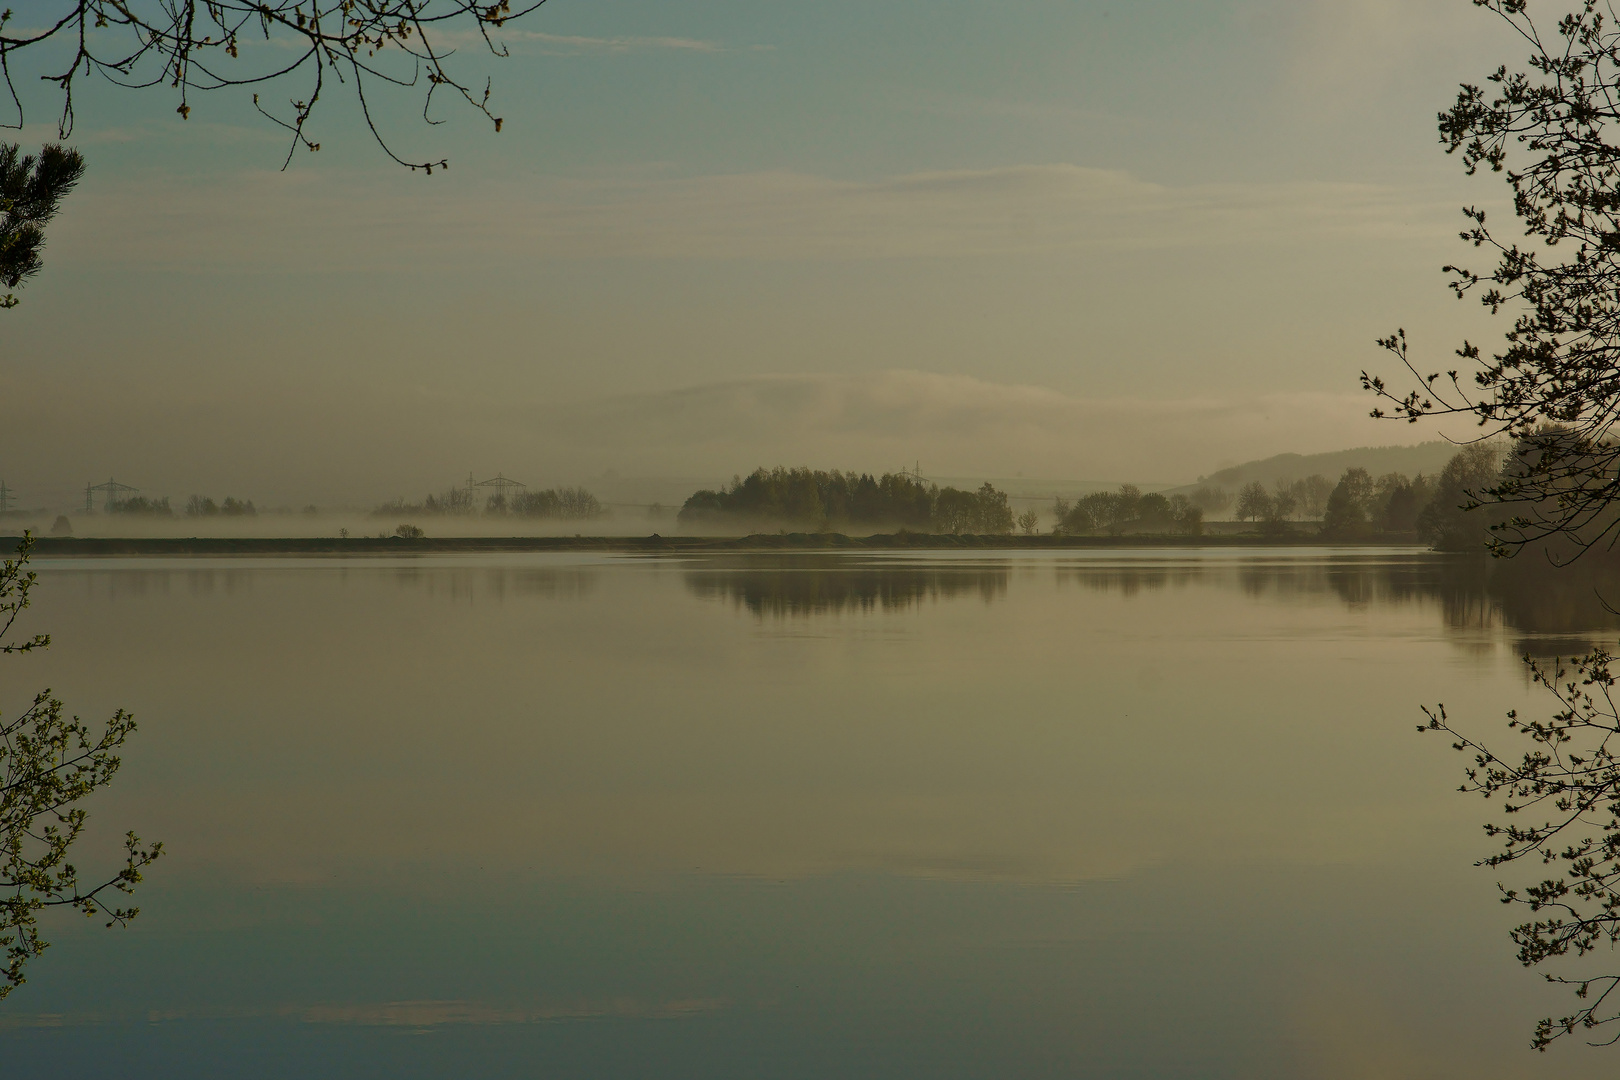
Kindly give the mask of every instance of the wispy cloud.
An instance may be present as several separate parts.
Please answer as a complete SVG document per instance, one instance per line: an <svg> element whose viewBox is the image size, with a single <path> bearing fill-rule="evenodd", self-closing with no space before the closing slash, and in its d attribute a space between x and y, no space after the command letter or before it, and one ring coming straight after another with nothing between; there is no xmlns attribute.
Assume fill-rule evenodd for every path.
<svg viewBox="0 0 1620 1080"><path fill-rule="evenodd" d="M1166 186L1120 172L1067 163L908 174L870 180L848 180L784 171L676 178L544 178L520 186L444 183L455 190L390 187L362 190L325 174L244 173L234 184L203 186L177 180L125 183L96 192L55 235L61 257L160 264L227 265L234 270L306 265L318 251L327 267L384 269L410 257L480 261L491 257L810 260L966 257L1315 245L1401 243L1425 236L1449 241L1457 226L1452 192L1365 184L1310 182Z"/></svg>
<svg viewBox="0 0 1620 1080"><path fill-rule="evenodd" d="M1185 397L1172 399L1082 398L1044 387L993 382L968 376L911 371L889 371L864 374L797 374L754 377L660 393L626 395L575 404L547 416L542 426L556 453L638 452L649 459L675 460L698 474L746 457L745 467L782 461L858 461L868 468L924 456L944 472L1002 474L1032 467L1049 476L1179 482L1211 469L1211 447L1236 458L1260 457L1284 449L1311 452L1401 439L1407 432L1369 420L1365 398L1357 394L1283 393L1249 397Z"/></svg>
<svg viewBox="0 0 1620 1080"><path fill-rule="evenodd" d="M678 1019L712 1014L730 1006L724 999L688 998L653 1001L629 998L502 1004L461 1000L419 1000L243 1006L168 1007L125 1012L19 1013L0 1018L0 1030L13 1029L82 1027L121 1023L169 1023L205 1020L279 1019L313 1024L428 1029L450 1025L483 1026L516 1025L611 1018Z"/></svg>
<svg viewBox="0 0 1620 1080"><path fill-rule="evenodd" d="M717 53L727 51L719 42L672 36L642 36L600 37L561 35L512 28L500 31L501 40L512 42L531 42L558 49L584 53L622 53L657 50L669 50L708 53Z"/></svg>

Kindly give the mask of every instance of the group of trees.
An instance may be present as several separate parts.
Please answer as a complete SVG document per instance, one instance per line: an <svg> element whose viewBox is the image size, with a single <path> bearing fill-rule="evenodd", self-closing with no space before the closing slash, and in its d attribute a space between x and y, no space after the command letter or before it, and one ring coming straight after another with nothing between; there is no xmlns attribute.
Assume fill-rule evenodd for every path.
<svg viewBox="0 0 1620 1080"><path fill-rule="evenodd" d="M1232 505L1233 499L1232 495L1221 487L1202 486L1193 491L1188 497L1190 503L1201 511L1208 518L1224 512Z"/></svg>
<svg viewBox="0 0 1620 1080"><path fill-rule="evenodd" d="M110 513L153 517L174 517L168 496L159 499L136 496L111 503L108 508Z"/></svg>
<svg viewBox="0 0 1620 1080"><path fill-rule="evenodd" d="M1415 478L1392 472L1374 480L1366 469L1354 467L1346 470L1330 494L1322 519L1322 536L1347 539L1358 538L1373 534L1410 533L1416 530L1419 514L1427 509L1433 495L1431 482L1421 474Z"/></svg>
<svg viewBox="0 0 1620 1080"><path fill-rule="evenodd" d="M212 498L192 494L183 510L187 517L240 516L256 516L258 511L251 500L244 501L227 496L222 503L216 504ZM111 503L108 508L110 513L153 517L171 517L175 516L168 497L156 498L136 496Z"/></svg>
<svg viewBox="0 0 1620 1080"><path fill-rule="evenodd" d="M978 535L994 535L1011 533L1016 525L1007 495L986 481L976 491L967 491L948 486L941 489L929 488L933 504L931 526L934 531L944 533Z"/></svg>
<svg viewBox="0 0 1620 1080"><path fill-rule="evenodd" d="M509 501L498 495L490 497L486 506L486 513L492 515L510 514L516 516L534 518L551 518L565 520L587 520L603 516L607 511L598 498L582 486L576 486L517 493Z"/></svg>
<svg viewBox="0 0 1620 1080"><path fill-rule="evenodd" d="M536 491L524 491L510 497L500 494L488 495L482 513L486 516L509 516L571 520L584 520L601 516L606 512L600 501L584 487L563 487ZM479 513L473 490L466 487L453 487L441 493L427 495L422 503L408 503L402 498L380 505L372 515L380 518L417 517L470 516Z"/></svg>
<svg viewBox="0 0 1620 1080"><path fill-rule="evenodd" d="M769 470L760 468L718 490L702 489L686 499L677 519L682 526L736 528L795 526L808 530L840 529L907 529L915 531L978 534L1012 533L1016 523L1006 495L987 482L973 492L926 483L905 473L885 475L779 467Z"/></svg>
<svg viewBox="0 0 1620 1080"><path fill-rule="evenodd" d="M1303 479L1295 480L1278 479L1269 489L1259 481L1250 482L1238 492L1234 517L1239 521L1252 521L1277 527L1291 519L1317 519L1323 515L1333 484L1322 475L1314 474Z"/></svg>
<svg viewBox="0 0 1620 1080"><path fill-rule="evenodd" d="M231 497L226 497L221 504L216 504L212 498L192 494L188 501L184 511L187 517L235 516L256 516L258 512L251 500L244 501Z"/></svg>
<svg viewBox="0 0 1620 1080"><path fill-rule="evenodd" d="M1101 534L1117 536L1133 533L1144 533L1197 535L1202 532L1203 510L1184 495L1167 496L1157 493L1143 493L1135 485L1122 485L1117 491L1090 493L1071 504L1059 498L1053 506L1057 532L1074 535Z"/></svg>
<svg viewBox="0 0 1620 1080"><path fill-rule="evenodd" d="M1331 492L1322 516L1321 536L1340 539L1358 539L1381 535L1415 536L1444 551L1483 550L1489 536L1490 515L1474 513L1480 506L1469 494L1498 481L1508 456L1501 442L1483 442L1467 445L1454 455L1437 477L1408 477L1399 473L1390 473L1375 479L1363 468L1348 468Z"/></svg>

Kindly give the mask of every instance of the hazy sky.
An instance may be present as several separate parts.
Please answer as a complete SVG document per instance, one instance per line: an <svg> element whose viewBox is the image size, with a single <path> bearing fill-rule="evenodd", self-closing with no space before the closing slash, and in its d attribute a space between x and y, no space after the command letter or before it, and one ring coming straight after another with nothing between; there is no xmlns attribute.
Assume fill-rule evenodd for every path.
<svg viewBox="0 0 1620 1080"><path fill-rule="evenodd" d="M0 320L0 476L38 502L112 474L153 494L236 493L266 501L367 500L441 487L472 470L544 483L585 481L602 472L720 477L777 461L880 470L922 457L925 473L1180 481L1242 458L1433 438L1434 430L1371 423L1355 376L1366 365L1387 371L1372 339L1402 324L1440 366L1465 331L1488 343L1501 333L1446 294L1441 264L1461 257L1459 205L1502 203L1499 179L1467 179L1435 143L1434 116L1456 90L1525 50L1467 0L1161 0L998 3L555 0L508 31L509 60L464 54L464 75L492 74L503 133L445 101L440 128L421 125L415 98L388 98L384 125L405 157L450 156L453 168L429 178L393 167L358 128L351 102L331 89L313 135L324 147L278 172L285 145L237 91L198 97L182 122L171 91L81 88L75 137L90 171L51 232L46 270ZM53 136L55 103L22 64L29 144ZM20 24L44 21L44 0L12 0Z"/></svg>

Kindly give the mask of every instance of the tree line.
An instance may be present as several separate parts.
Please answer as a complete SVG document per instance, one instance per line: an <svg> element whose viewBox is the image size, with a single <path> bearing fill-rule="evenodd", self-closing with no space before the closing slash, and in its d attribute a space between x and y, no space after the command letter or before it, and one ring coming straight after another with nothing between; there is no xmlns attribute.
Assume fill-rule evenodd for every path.
<svg viewBox="0 0 1620 1080"><path fill-rule="evenodd" d="M1117 536L1129 533L1164 533L1197 535L1202 532L1203 510L1184 495L1165 496L1159 493L1143 493L1136 486L1127 484L1112 492L1095 492L1080 498L1072 504L1059 498L1054 504L1055 531L1071 535L1102 534Z"/></svg>
<svg viewBox="0 0 1620 1080"><path fill-rule="evenodd" d="M256 516L258 512L251 500L241 500L227 496L221 504L216 504L212 498L196 495L189 497L184 513L189 517L234 516Z"/></svg>
<svg viewBox="0 0 1620 1080"><path fill-rule="evenodd" d="M499 493L488 496L481 511L484 516L498 517L511 516L541 519L584 520L604 516L606 509L597 497L582 486L519 492L509 497ZM427 495L421 503L407 503L402 497L383 504L373 511L373 517L413 517L473 516L480 513L473 491L465 487L453 487L441 493Z"/></svg>
<svg viewBox="0 0 1620 1080"><path fill-rule="evenodd" d="M1472 512L1481 504L1470 494L1496 482L1511 456L1500 443L1484 442L1465 446L1433 479L1420 475L1411 479L1394 472L1374 480L1365 469L1349 468L1329 495L1322 519L1322 535L1332 538L1356 539L1379 534L1412 534L1442 550L1461 551L1483 549L1491 522Z"/></svg>
<svg viewBox="0 0 1620 1080"><path fill-rule="evenodd" d="M1060 499L1054 508L1062 531L1073 533L1179 532L1197 534L1200 515L1232 508L1234 520L1255 523L1263 532L1288 533L1294 520L1320 520L1320 536L1333 539L1416 538L1447 551L1480 548L1493 523L1469 512L1482 504L1474 494L1501 483L1509 462L1532 451L1522 448L1510 453L1502 442L1483 442L1463 447L1436 477L1390 472L1375 478L1365 468L1348 468L1335 483L1318 473L1302 479L1247 483L1235 496L1219 488L1203 487L1186 497L1143 494L1128 484L1116 492L1092 494L1071 506Z"/></svg>
<svg viewBox="0 0 1620 1080"><path fill-rule="evenodd" d="M974 491L936 485L907 474L872 474L779 467L769 470L761 468L716 490L704 489L687 498L677 518L682 527L749 527L770 524L798 525L808 530L843 528L893 529L976 535L1012 533L1016 522L1006 494L987 482Z"/></svg>
<svg viewBox="0 0 1620 1080"><path fill-rule="evenodd" d="M256 516L259 512L251 500L241 500L228 496L221 503L217 503L210 497L192 495L188 499L183 511L186 517L241 516ZM174 517L175 513L168 496L157 498L135 496L113 502L107 508L109 513L138 516L157 517Z"/></svg>

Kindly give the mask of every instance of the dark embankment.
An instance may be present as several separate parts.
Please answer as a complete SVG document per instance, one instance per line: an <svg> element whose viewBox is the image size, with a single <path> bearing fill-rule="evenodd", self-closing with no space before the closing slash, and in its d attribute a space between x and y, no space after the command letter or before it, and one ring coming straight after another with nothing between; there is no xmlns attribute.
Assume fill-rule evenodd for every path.
<svg viewBox="0 0 1620 1080"><path fill-rule="evenodd" d="M172 538L105 538L37 537L35 556L328 554L333 555L590 551L646 553L803 549L1073 549L1123 547L1211 547L1282 546L1356 543L1301 534L1201 536L1076 536L968 535L901 533L854 537L836 533L787 533L728 538L700 537L568 537ZM0 537L0 550L15 551L21 537ZM1384 545L1412 540L1384 538L1375 542Z"/></svg>

